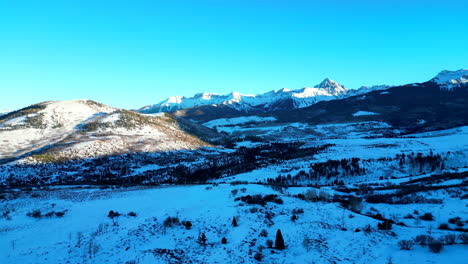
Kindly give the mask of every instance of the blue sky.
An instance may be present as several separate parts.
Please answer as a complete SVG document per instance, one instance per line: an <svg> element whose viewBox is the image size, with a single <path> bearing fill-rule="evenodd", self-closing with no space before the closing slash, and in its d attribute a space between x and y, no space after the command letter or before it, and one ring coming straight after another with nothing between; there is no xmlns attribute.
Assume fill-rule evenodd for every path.
<svg viewBox="0 0 468 264"><path fill-rule="evenodd" d="M0 108L15 109L46 100L63 100L87 98L118 107L135 108L160 101L171 95L192 95L197 92L227 93L231 91L254 94L285 87L293 89L316 85L327 76L351 88L376 84L401 84L428 80L444 69L454 70L468 67L468 0L424 1L369 1L322 0L314 1L239 0L235 1L190 1L176 0L168 1L144 0L122 1L115 0L41 1L3 0L0 4Z"/></svg>

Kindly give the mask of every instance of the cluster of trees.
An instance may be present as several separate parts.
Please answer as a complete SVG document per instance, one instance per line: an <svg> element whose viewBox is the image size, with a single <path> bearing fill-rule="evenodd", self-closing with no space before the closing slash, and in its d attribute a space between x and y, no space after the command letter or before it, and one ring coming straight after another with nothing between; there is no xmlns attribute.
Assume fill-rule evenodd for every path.
<svg viewBox="0 0 468 264"><path fill-rule="evenodd" d="M413 152L409 154L396 154L396 158L399 162L400 167L404 167L406 163L412 168L416 169L418 173L433 172L437 170L442 170L445 168L444 159L440 154L435 154L431 151L428 155L424 155L421 153L415 153Z"/></svg>
<svg viewBox="0 0 468 264"><path fill-rule="evenodd" d="M200 159L196 153L164 153L156 155L149 153L138 153L81 160L71 160L60 163L26 164L9 165L0 167L0 174L6 175L5 184L11 187L17 186L57 184L101 184L105 185L134 184L149 184L172 183L177 184L204 183L208 180L248 172L267 165L281 162L285 160L314 155L327 149L330 145L304 147L304 143L297 142L277 143L262 144L250 148L242 147L231 153L222 153L207 155L204 159ZM156 165L161 168L143 171L137 173L136 169L147 165Z"/></svg>
<svg viewBox="0 0 468 264"><path fill-rule="evenodd" d="M308 172L303 170L298 173L294 176L289 175L285 176L280 175L275 178L271 178L267 179L267 183L271 184L286 185L302 185L306 184L315 183L320 180L324 178L328 180L335 178L334 183L337 184L341 184L343 181L339 178L350 176L364 175L366 173L366 169L361 167L359 158L350 158L352 159L330 160L325 162L317 163L310 164L310 168Z"/></svg>

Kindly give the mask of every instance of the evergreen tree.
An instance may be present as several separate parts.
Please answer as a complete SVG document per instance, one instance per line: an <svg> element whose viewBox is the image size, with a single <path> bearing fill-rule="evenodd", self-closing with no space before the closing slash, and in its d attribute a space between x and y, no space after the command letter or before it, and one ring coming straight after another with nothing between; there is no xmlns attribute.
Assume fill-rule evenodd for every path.
<svg viewBox="0 0 468 264"><path fill-rule="evenodd" d="M223 237L221 241L222 244L227 244L227 240L226 237Z"/></svg>
<svg viewBox="0 0 468 264"><path fill-rule="evenodd" d="M237 217L233 217L232 224L234 227L237 227L238 225L236 218Z"/></svg>
<svg viewBox="0 0 468 264"><path fill-rule="evenodd" d="M206 237L205 233L201 233L198 238L197 242L202 245L206 245L207 241L207 237Z"/></svg>
<svg viewBox="0 0 468 264"><path fill-rule="evenodd" d="M283 237L280 229L278 229L276 235L275 244L275 248L279 250L281 250L285 249L285 245Z"/></svg>

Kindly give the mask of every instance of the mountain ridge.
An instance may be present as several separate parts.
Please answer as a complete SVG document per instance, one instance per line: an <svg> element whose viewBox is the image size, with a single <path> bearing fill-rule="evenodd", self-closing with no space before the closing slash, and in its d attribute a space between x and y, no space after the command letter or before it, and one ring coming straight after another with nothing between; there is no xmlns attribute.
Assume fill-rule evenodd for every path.
<svg viewBox="0 0 468 264"><path fill-rule="evenodd" d="M307 87L291 90L287 88L283 88L278 90L272 90L261 94L253 95L234 92L224 95L213 93L198 93L191 97L179 96L172 96L156 104L145 106L136 111L144 113L174 112L182 109L196 107L211 105L224 105L239 111L269 111L274 110L276 105L286 104L282 101L291 100L290 108L300 108L309 106L319 101L323 101L337 99L345 97L347 93L356 94L364 93L371 89L385 89L392 86L383 85L368 87L361 87L360 89L348 90L342 85L326 77L320 84L313 87Z"/></svg>

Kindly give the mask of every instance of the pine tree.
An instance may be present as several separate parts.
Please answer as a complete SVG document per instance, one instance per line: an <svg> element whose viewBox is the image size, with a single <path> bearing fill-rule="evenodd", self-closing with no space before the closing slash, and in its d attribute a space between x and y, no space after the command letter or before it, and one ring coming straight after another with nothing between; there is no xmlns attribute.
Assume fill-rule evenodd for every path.
<svg viewBox="0 0 468 264"><path fill-rule="evenodd" d="M281 250L285 249L285 245L283 237L280 229L278 229L276 235L275 244L275 248L279 250Z"/></svg>
<svg viewBox="0 0 468 264"><path fill-rule="evenodd" d="M197 241L199 244L206 245L207 239L205 233L201 233L199 236Z"/></svg>
<svg viewBox="0 0 468 264"><path fill-rule="evenodd" d="M233 217L232 224L234 227L237 227L238 225L236 218L237 217Z"/></svg>

